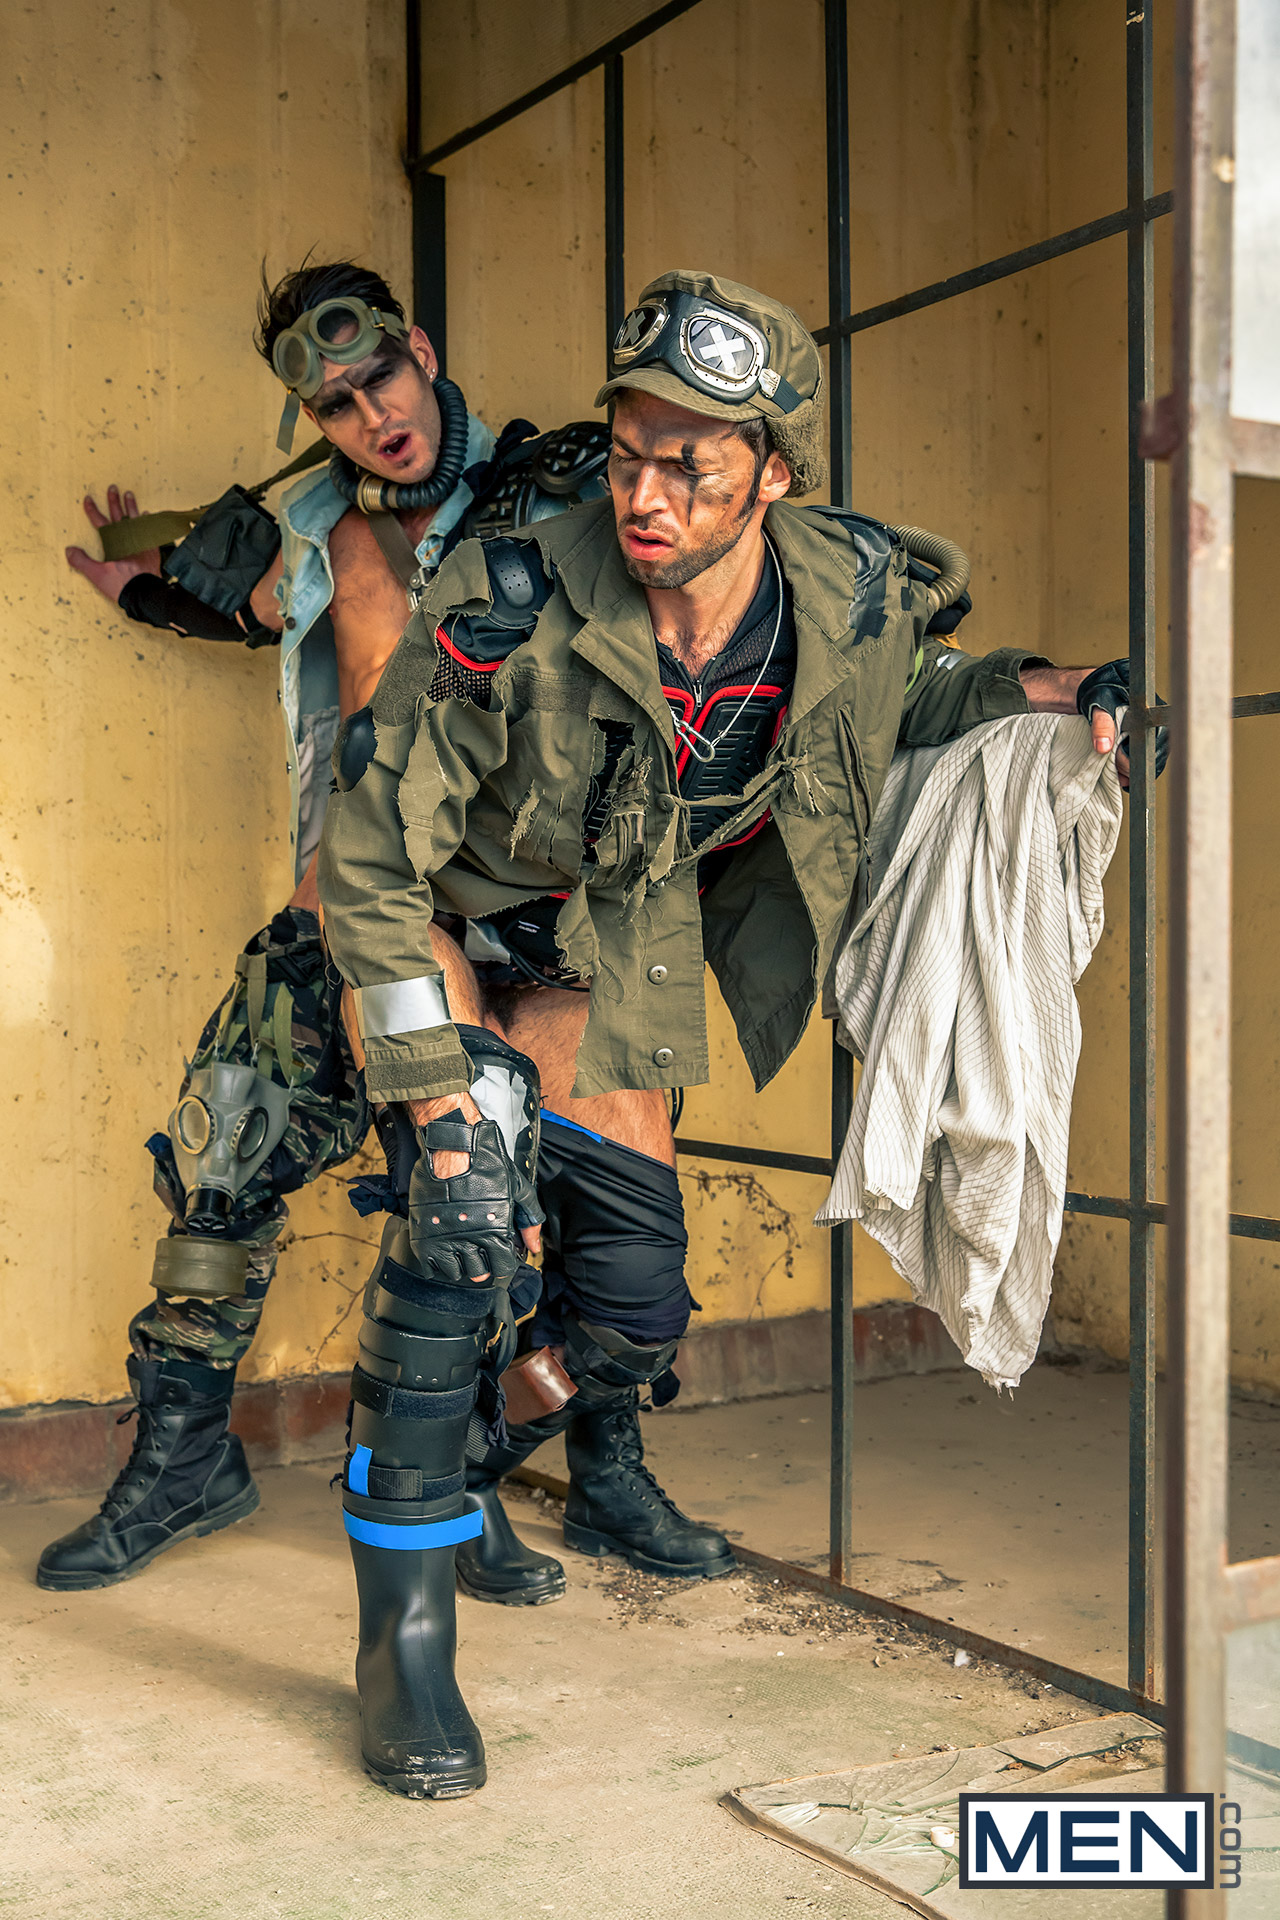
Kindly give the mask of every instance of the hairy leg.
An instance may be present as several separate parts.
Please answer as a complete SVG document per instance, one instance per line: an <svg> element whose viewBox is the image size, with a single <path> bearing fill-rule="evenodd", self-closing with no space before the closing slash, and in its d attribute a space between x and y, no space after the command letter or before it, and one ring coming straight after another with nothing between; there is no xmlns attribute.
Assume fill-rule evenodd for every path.
<svg viewBox="0 0 1280 1920"><path fill-rule="evenodd" d="M587 1016L587 995L553 988L531 988L517 995L505 1021L505 1036L512 1045L532 1057L540 1071L543 1102L551 1111L612 1141L648 1155L674 1168L676 1162L671 1125L665 1095L659 1090L624 1090L577 1099L571 1093L576 1071L576 1059Z"/></svg>

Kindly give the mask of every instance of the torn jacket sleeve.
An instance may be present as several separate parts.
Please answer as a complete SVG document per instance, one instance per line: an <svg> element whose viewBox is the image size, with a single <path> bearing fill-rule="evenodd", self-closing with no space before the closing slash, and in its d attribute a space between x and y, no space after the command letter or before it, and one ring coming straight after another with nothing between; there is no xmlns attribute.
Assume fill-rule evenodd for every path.
<svg viewBox="0 0 1280 1920"><path fill-rule="evenodd" d="M484 777L505 755L505 715L488 715L454 700L432 705L423 701L413 721L398 725L378 721L375 753L354 785L331 795L319 857L318 880L328 947L345 981L355 990L366 1056L366 1086L370 1099L385 1101L431 1099L469 1087L470 1068L444 997L444 976L432 952L433 876L456 851L464 838L468 803Z"/></svg>
<svg viewBox="0 0 1280 1920"><path fill-rule="evenodd" d="M915 653L912 675L904 699L897 743L908 747L938 745L955 738L983 722L1031 711L1019 677L1022 668L1053 665L1046 658L1020 649L1000 648L984 656L972 656L932 639L923 640Z"/></svg>

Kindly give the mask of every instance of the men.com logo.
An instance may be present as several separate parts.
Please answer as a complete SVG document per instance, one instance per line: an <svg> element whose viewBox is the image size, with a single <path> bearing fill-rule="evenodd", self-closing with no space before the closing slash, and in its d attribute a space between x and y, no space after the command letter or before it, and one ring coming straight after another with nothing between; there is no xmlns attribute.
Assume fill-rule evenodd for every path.
<svg viewBox="0 0 1280 1920"><path fill-rule="evenodd" d="M960 1800L959 1887L964 1890L991 1887L1205 1889L1213 1887L1213 1796L1209 1794L1051 1794L985 1795L962 1792Z"/></svg>

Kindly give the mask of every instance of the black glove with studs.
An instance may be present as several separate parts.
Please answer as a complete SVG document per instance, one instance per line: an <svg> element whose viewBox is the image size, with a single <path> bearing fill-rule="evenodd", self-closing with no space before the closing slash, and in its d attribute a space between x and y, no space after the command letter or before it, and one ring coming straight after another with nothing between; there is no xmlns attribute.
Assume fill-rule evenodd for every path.
<svg viewBox="0 0 1280 1920"><path fill-rule="evenodd" d="M1129 659L1125 657L1105 663L1089 673L1081 683L1077 695L1077 710L1088 719L1097 710L1105 711L1115 721L1120 708L1129 706L1131 700ZM1157 778L1163 772L1168 760L1170 748L1170 733L1166 726L1158 726L1155 738L1155 766ZM1117 744L1127 752L1127 734ZM1158 693L1154 704L1163 704Z"/></svg>

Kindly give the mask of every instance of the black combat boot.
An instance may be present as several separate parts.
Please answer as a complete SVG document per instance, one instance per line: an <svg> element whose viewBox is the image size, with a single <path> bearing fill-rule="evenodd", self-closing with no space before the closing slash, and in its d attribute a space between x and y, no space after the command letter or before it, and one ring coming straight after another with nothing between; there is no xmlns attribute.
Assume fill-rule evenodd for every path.
<svg viewBox="0 0 1280 1920"><path fill-rule="evenodd" d="M571 1312L564 1316L564 1364L576 1387L575 1395L561 1408L524 1425L508 1428L508 1448L488 1455L483 1468L494 1479L519 1465L546 1439L565 1431L570 1480L565 1510L564 1537L567 1547L594 1555L620 1552L634 1565L651 1573L688 1578L715 1578L734 1571L738 1564L723 1533L684 1517L645 1467L637 1407L639 1384L649 1384L669 1367L676 1351L675 1340L659 1345L635 1343L615 1330L587 1323Z"/></svg>
<svg viewBox="0 0 1280 1920"><path fill-rule="evenodd" d="M144 1569L162 1552L184 1540L216 1531L250 1515L259 1506L259 1493L248 1468L240 1438L227 1431L234 1372L181 1361L141 1361L132 1355L126 1364L137 1405L137 1428L129 1460L110 1488L98 1514L43 1550L35 1577L42 1588L61 1591L95 1589L122 1581Z"/></svg>
<svg viewBox="0 0 1280 1920"><path fill-rule="evenodd" d="M566 1448L570 1477L564 1520L565 1545L588 1554L622 1553L631 1565L649 1573L687 1578L718 1578L735 1570L738 1564L725 1536L713 1527L697 1523L684 1516L644 1465L638 1409L638 1389L622 1388L608 1403L578 1411L567 1429Z"/></svg>
<svg viewBox="0 0 1280 1920"><path fill-rule="evenodd" d="M558 1560L525 1547L516 1534L498 1495L500 1477L521 1463L529 1449L512 1448L501 1454L491 1454L482 1466L468 1466L467 1487L469 1501L483 1513L483 1534L458 1546L456 1568L459 1587L472 1598L509 1605L541 1605L563 1597L566 1590L564 1571Z"/></svg>

